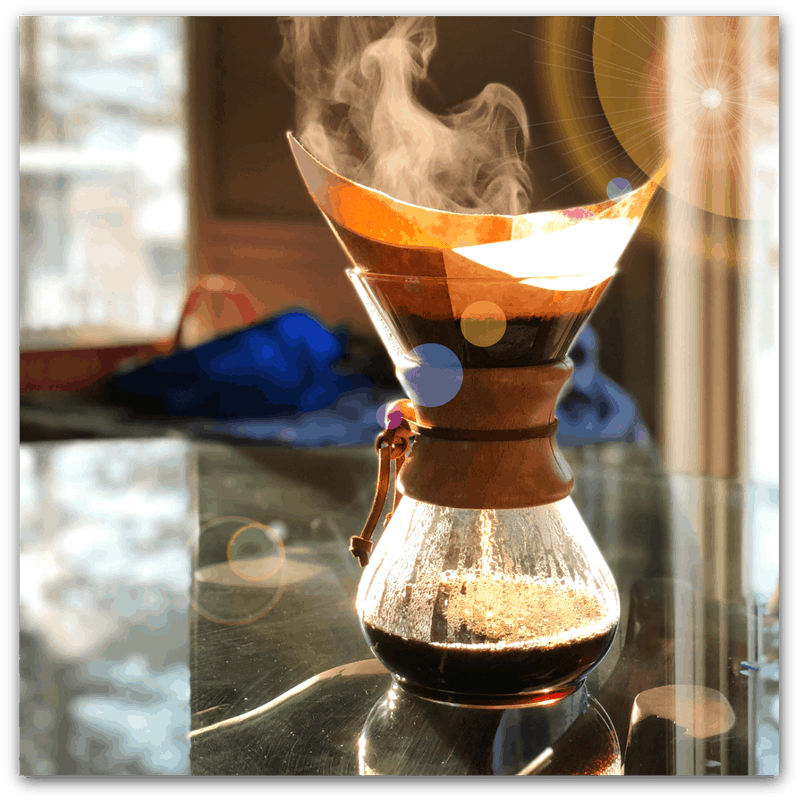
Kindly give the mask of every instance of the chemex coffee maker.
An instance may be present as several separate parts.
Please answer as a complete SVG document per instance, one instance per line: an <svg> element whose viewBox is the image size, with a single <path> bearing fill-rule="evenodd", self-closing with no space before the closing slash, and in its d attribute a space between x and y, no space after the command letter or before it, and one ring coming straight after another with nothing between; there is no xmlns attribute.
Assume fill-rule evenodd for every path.
<svg viewBox="0 0 800 800"><path fill-rule="evenodd" d="M385 432L378 438L379 474L375 502L362 534L351 539L351 550L364 568L356 604L366 639L401 687L427 699L462 706L501 708L554 702L575 691L610 648L619 622L620 602L615 580L569 495L574 481L555 441L557 399L572 371L568 350L614 274L616 262L631 239L656 188L655 179L618 200L592 206L514 216L451 213L412 205L348 180L322 164L289 133L289 144L306 185L352 263L348 274L394 362L407 397L387 409ZM372 534L391 488L391 465L395 465L394 507L373 550Z"/></svg>

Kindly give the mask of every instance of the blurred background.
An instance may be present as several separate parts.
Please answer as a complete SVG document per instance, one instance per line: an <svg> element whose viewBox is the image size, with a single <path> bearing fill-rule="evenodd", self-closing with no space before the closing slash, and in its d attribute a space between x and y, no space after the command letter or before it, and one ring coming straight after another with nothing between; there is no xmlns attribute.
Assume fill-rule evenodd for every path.
<svg viewBox="0 0 800 800"><path fill-rule="evenodd" d="M77 396L46 397L44 393L97 389L114 370L128 370L179 345L190 347L294 309L307 312L329 331L348 331L346 350L369 360L378 384L392 386L392 377L365 314L343 272L347 260L304 189L283 137L293 127L294 96L276 68L282 42L276 17L144 18L28 17L20 23L20 329L23 439L35 439L49 401L77 401ZM730 144L736 163L713 164L705 149L673 168L674 191L660 191L620 264L620 271L592 318L596 367L635 404L636 420L663 466L722 476L749 475L777 482L777 435L757 435L757 424L777 412L778 251L777 18L757 18L745 32L726 17L705 32L709 53L669 80L700 86L691 70L732 76L748 112L735 122L750 138ZM438 46L429 68L437 105L449 108L497 80L520 95L528 113L532 145L526 156L534 178L534 210L602 201L616 177L639 186L673 143L711 137L697 125L667 125L668 97L675 107L685 100L665 76L667 29L655 18L446 18L437 19ZM747 36L749 62L732 63L730 53ZM739 194L724 177L713 183L707 171L735 173ZM698 32L675 30L672 39L697 40Z"/></svg>
<svg viewBox="0 0 800 800"><path fill-rule="evenodd" d="M22 550L27 589L22 598L23 652L30 662L22 688L29 728L23 734L23 771L35 775L61 771L186 772L189 749L166 749L156 758L136 744L137 725L188 726L180 699L188 671L185 647L158 646L145 659L106 650L120 637L116 622L88 649L34 645L49 630L67 631L73 616L108 602L103 586L143 582L125 572L160 549L178 558L145 580L152 608L142 626L161 643L180 641L188 588L178 550L190 535L186 514L191 505L185 440L202 438L281 447L337 447L371 443L387 401L401 394L390 363L345 274L347 259L307 193L284 138L294 124L294 96L276 68L282 37L275 17L21 17L20 24L20 317ZM534 178L534 211L605 201L611 180L642 184L666 156L673 168L620 262L618 273L574 350L575 378L560 407L562 444L621 463L624 459L674 472L759 482L747 508L745 558L725 575L707 575L709 590L723 593L735 574L762 603L775 596L778 564L778 18L439 17L439 45L429 68L438 106L453 107L494 81L510 86L526 104L532 143L526 156ZM59 692L85 698L69 712L80 745L65 768L45 742L59 720L46 716ZM105 547L117 547L118 576L98 578L86 540L105 526ZM117 694L119 722L99 717L86 691ZM687 501L680 514L713 544L714 525ZM155 503L148 529L131 539L135 504ZM268 352L297 367L295 380L281 383L269 362ZM687 115L687 92L708 111L738 109L735 117ZM78 447L88 439L126 440L110 462L107 449ZM110 730L119 738L113 755L91 756L93 736L107 743ZM71 537L55 567L45 556L68 531ZM80 481L94 474L101 489L94 506ZM50 457L48 443L75 440L58 458ZM35 588L56 576L72 590ZM103 660L105 672L85 675L92 658ZM42 667L46 663L73 663L72 673ZM133 506L113 505L123 494Z"/></svg>

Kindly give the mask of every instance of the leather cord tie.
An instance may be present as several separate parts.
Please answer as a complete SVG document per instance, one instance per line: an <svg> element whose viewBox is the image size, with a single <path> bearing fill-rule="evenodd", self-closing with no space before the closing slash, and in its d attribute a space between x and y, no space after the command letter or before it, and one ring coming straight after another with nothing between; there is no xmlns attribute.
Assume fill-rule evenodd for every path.
<svg viewBox="0 0 800 800"><path fill-rule="evenodd" d="M350 538L350 551L358 560L362 568L368 565L370 553L373 547L371 537L378 523L390 486L391 463L395 462L393 486L394 494L392 509L384 518L384 527L388 524L399 502L401 496L396 483L399 472L402 467L413 437L418 436L450 441L517 441L552 437L558 429L558 420L536 428L513 430L464 430L425 426L416 422L413 406L407 399L398 402L387 411L387 419L395 420L399 411L402 416L400 423L386 429L376 438L375 447L379 457L379 464L376 491L370 512L361 534Z"/></svg>
<svg viewBox="0 0 800 800"><path fill-rule="evenodd" d="M372 548L371 536L377 524L389 490L391 461L395 461L394 496L392 511L388 513L384 521L384 525L388 524L401 496L396 485L396 477L404 461L413 434L405 417L397 427L385 429L376 439L375 447L379 457L379 465L376 491L371 510L361 535L350 539L350 551L358 560L362 568L367 566Z"/></svg>
<svg viewBox="0 0 800 800"><path fill-rule="evenodd" d="M558 421L556 420L546 425L530 429L468 430L424 426L412 420L408 420L410 427L414 434L434 439L457 441L479 441L483 442L502 441L515 441L545 438L555 435L558 429Z"/></svg>

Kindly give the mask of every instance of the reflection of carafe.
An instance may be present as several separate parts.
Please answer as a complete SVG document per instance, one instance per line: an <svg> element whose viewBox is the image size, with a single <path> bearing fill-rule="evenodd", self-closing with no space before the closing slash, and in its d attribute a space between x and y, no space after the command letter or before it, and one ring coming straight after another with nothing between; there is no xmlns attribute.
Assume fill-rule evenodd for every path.
<svg viewBox="0 0 800 800"><path fill-rule="evenodd" d="M386 430L378 441L379 477L374 506L362 534L351 539L351 550L366 569L359 587L357 606L366 637L376 655L405 687L431 699L459 705L499 707L544 702L570 695L610 648L619 619L619 599L614 579L569 496L573 479L555 444L557 396L572 372L566 353L613 275L616 262L632 235L656 186L652 181L617 203L512 217L446 213L411 205L358 185L326 168L290 137L290 145L307 187L354 265L348 273L397 367L398 376L409 397L389 410ZM390 461L397 465L394 513L374 552L371 537L390 489Z"/></svg>
<svg viewBox="0 0 800 800"><path fill-rule="evenodd" d="M386 775L528 775L621 774L620 746L615 731L602 707L583 690L556 704L502 710L467 708L445 708L416 697L395 684L371 710L356 744L359 774Z"/></svg>

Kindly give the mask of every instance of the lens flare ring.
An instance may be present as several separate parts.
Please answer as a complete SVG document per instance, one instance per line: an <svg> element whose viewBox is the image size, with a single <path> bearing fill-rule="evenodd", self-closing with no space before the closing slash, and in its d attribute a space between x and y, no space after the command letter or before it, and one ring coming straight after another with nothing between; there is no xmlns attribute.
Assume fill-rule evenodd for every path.
<svg viewBox="0 0 800 800"><path fill-rule="evenodd" d="M227 550L228 562L235 573L244 579L253 582L260 582L270 577L280 569L285 560L285 548L281 539L269 526L258 523L254 521L250 521L238 529L229 539ZM279 554L276 566L268 572L254 575L248 574L237 567L236 562L243 560L252 561L261 556L248 556L244 558L237 558L239 551L254 543L252 534L248 539L242 536L245 532L254 530L262 532L263 536L270 541ZM240 541L243 537L246 541Z"/></svg>
<svg viewBox="0 0 800 800"><path fill-rule="evenodd" d="M269 526L244 517L221 517L208 522L199 529L198 552L203 546L203 537L211 536L213 529L227 526L234 529L225 544L226 561L195 568L190 601L191 606L203 617L214 623L235 626L247 624L265 616L280 600L286 587L288 575L285 547L280 536ZM275 566L264 572L258 555L250 555L246 550L262 547L266 539L277 554ZM246 561L258 571L245 571L237 561ZM218 549L226 536L223 532L210 547ZM247 538L246 531L259 531ZM237 554L246 555L246 558L236 558ZM200 597L201 593L206 596L201 604Z"/></svg>

